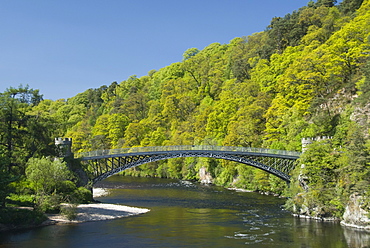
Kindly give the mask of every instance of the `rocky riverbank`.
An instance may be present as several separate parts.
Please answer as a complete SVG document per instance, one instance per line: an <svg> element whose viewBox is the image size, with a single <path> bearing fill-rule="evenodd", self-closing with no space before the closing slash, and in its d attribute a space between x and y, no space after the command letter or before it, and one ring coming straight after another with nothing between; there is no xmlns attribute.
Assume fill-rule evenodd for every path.
<svg viewBox="0 0 370 248"><path fill-rule="evenodd" d="M362 205L363 205L364 197L356 194L352 194L346 207L345 211L343 215L343 219L341 222L342 225L354 228L361 229L365 230L369 232L370 230L370 222L369 213L368 209L364 209Z"/></svg>
<svg viewBox="0 0 370 248"><path fill-rule="evenodd" d="M305 198L301 197L300 205L293 204L293 206L288 210L292 211L294 216L301 218L312 219L322 221L335 221L339 222L343 226L357 229L361 229L365 231L370 232L370 209L364 204L365 200L364 196L354 193L349 198L343 214L341 217L325 217L321 214L323 210L318 207L313 208L309 208L304 202ZM328 215L331 213L325 213Z"/></svg>
<svg viewBox="0 0 370 248"><path fill-rule="evenodd" d="M363 209L363 201L364 201L363 197L356 194L352 194L349 198L345 211L342 218L334 217L330 217L314 216L309 213L313 213L318 212L317 209L310 209L303 204L300 208L300 212L297 214L297 208L295 208L295 212L293 211L292 215L299 218L316 220L318 221L335 222L339 222L343 226L356 229L360 229L365 231L370 232L370 211ZM239 192L254 192L248 190L237 188L226 188L229 190L233 190ZM260 192L263 194L270 194L266 193ZM273 196L278 196L277 194Z"/></svg>

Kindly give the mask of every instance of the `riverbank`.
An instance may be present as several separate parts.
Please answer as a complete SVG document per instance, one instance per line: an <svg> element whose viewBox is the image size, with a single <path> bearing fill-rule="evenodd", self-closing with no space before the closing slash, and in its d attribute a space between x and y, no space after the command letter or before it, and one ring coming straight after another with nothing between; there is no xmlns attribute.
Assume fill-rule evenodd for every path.
<svg viewBox="0 0 370 248"><path fill-rule="evenodd" d="M54 224L77 223L93 221L97 221L108 220L126 217L146 213L150 211L149 209L135 207L131 207L122 205L115 204L97 203L91 204L82 204L78 205L76 210L77 212L76 218L73 220L69 220L66 216L59 214L47 214L48 220L43 224ZM109 194L109 190L102 188L93 188L93 197L96 198L108 195Z"/></svg>
<svg viewBox="0 0 370 248"><path fill-rule="evenodd" d="M95 203L89 204L81 204L76 207L76 218L70 221L65 215L59 214L48 214L42 215L42 218L46 220L37 224L31 224L35 221L26 221L26 222L30 224L24 224L25 220L23 220L17 224L8 225L0 224L0 232L11 231L15 230L28 229L43 226L59 224L78 223L94 221L99 221L115 219L127 217L141 214L146 213L150 211L149 209L134 207L126 206L117 204ZM102 197L109 194L109 190L101 188L93 188L93 194L94 198ZM16 209L19 209L25 211L33 212L31 207L20 207ZM65 206L69 206L66 203Z"/></svg>
<svg viewBox="0 0 370 248"><path fill-rule="evenodd" d="M150 211L149 209L133 207L126 206L122 205L112 204L98 203L93 204L82 204L78 205L76 210L78 214L74 220L68 220L65 216L58 214L48 214L48 219L45 224L54 224L73 223L77 223L93 221L97 221L108 220L126 217L145 213Z"/></svg>

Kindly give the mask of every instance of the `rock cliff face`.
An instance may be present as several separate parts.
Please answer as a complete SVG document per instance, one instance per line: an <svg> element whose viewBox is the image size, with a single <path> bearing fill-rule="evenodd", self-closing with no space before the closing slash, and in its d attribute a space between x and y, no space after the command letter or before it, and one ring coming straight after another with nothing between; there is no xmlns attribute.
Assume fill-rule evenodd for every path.
<svg viewBox="0 0 370 248"><path fill-rule="evenodd" d="M355 122L360 126L363 128L363 133L365 137L365 138L369 138L370 119L370 103L369 103L364 106L357 106L351 116L350 119Z"/></svg>
<svg viewBox="0 0 370 248"><path fill-rule="evenodd" d="M213 179L210 173L208 172L207 171L206 167L201 167L199 171L200 182L206 184L211 184L213 183Z"/></svg>
<svg viewBox="0 0 370 248"><path fill-rule="evenodd" d="M369 212L363 209L362 207L363 197L356 194L352 194L346 207L345 211L343 215L343 219L341 222L342 225L354 227L369 230L370 232L370 225Z"/></svg>

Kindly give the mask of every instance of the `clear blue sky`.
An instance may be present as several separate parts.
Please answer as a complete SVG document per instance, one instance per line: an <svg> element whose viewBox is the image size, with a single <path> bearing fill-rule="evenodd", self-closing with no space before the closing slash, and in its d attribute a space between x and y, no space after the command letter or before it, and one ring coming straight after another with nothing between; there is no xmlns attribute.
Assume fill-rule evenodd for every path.
<svg viewBox="0 0 370 248"><path fill-rule="evenodd" d="M274 16L283 16L306 5L309 0L189 0L185 1L167 0L6 0L0 0L0 92L4 92L6 88L27 84L34 89L39 89L44 98L53 100L71 97L88 89L110 84L114 81L120 82L132 75L143 76L153 69L158 69L182 60L182 53L189 48L195 47L201 49L214 42L227 43L235 37L247 36L265 30Z"/></svg>

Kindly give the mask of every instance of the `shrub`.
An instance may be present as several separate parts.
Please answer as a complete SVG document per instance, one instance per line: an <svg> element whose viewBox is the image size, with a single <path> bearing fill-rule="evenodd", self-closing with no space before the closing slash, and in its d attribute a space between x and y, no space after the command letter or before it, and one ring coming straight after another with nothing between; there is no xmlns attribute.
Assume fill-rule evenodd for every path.
<svg viewBox="0 0 370 248"><path fill-rule="evenodd" d="M7 208L2 208L0 212L0 223L4 224L4 225L12 227L17 226L23 226L25 227L34 225L38 225L47 220L47 218L44 214L37 211L32 211L27 209Z"/></svg>
<svg viewBox="0 0 370 248"><path fill-rule="evenodd" d="M71 196L72 197L71 202L78 203L88 203L93 201L93 197L92 192L84 187L80 187L76 189Z"/></svg>
<svg viewBox="0 0 370 248"><path fill-rule="evenodd" d="M48 213L58 213L60 210L60 204L62 201L62 196L57 194L53 194L51 195L40 195L36 196L36 205L35 207L37 211Z"/></svg>
<svg viewBox="0 0 370 248"><path fill-rule="evenodd" d="M7 198L7 206L16 206L29 207L33 207L34 205L35 197L34 195L18 194L10 194Z"/></svg>
<svg viewBox="0 0 370 248"><path fill-rule="evenodd" d="M60 211L62 215L67 216L65 217L69 220L75 220L77 217L77 204L65 204L61 206L61 211Z"/></svg>
<svg viewBox="0 0 370 248"><path fill-rule="evenodd" d="M67 180L63 180L65 181L58 182L56 190L56 192L64 194L69 194L74 192L77 188L74 182Z"/></svg>

